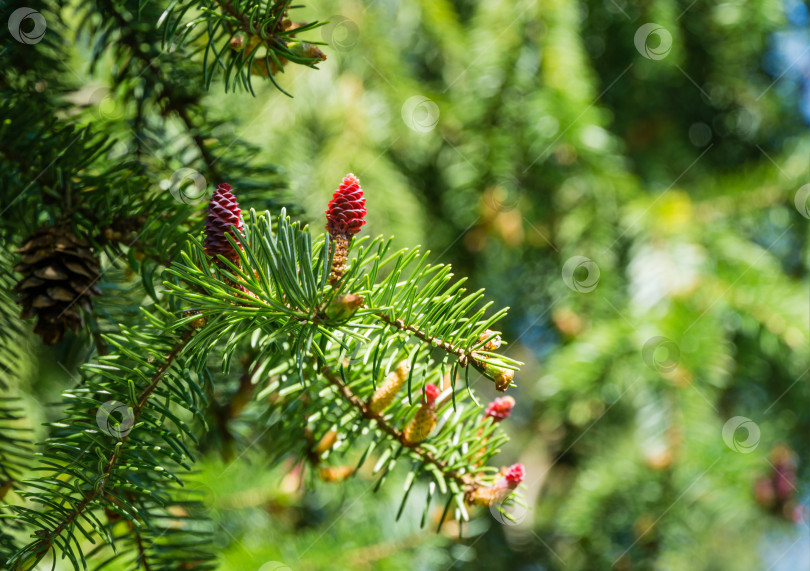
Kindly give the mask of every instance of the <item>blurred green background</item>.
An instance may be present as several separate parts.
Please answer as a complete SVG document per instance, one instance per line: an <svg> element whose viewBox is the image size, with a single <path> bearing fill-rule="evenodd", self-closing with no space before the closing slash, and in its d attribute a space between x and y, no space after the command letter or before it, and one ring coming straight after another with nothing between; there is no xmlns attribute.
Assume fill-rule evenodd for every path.
<svg viewBox="0 0 810 571"><path fill-rule="evenodd" d="M510 354L528 363L517 378L518 407L506 427L514 438L501 463L526 463L529 510L508 526L481 512L460 541L418 530L413 517L394 523L399 487L373 497L364 478L289 495L275 477L234 481L235 472L248 473L256 461L229 470L215 488L215 508L234 536L223 549L227 569L259 568L264 561L279 561L293 568L470 569L797 569L810 567L810 540L805 516L808 430L808 185L807 81L810 76L807 6L796 2L585 1L381 1L309 2L304 19L330 19L322 38L332 46L319 72L289 68L282 81L295 99L280 98L270 87L255 99L239 95L242 119L235 131L265 149L267 159L286 168L295 198L315 225L339 177L350 170L360 177L368 197L369 233L393 234L401 245L423 244L512 312L503 326ZM250 490L265 503L236 525L232 503ZM232 107L230 94L217 100Z"/></svg>
<svg viewBox="0 0 810 571"><path fill-rule="evenodd" d="M395 479L374 495L373 480L361 473L341 484L305 485L300 465L268 466L260 445L246 448L231 465L210 457L190 486L203 491L217 524L223 570L327 569L807 569L810 565L810 534L807 523L810 307L808 288L810 193L810 31L806 4L792 0L707 2L702 0L590 1L351 0L338 3L313 0L294 17L331 22L321 30L328 58L317 71L289 65L278 82L295 97L287 99L268 83L251 95L211 93L207 106L263 151L258 159L283 167L290 186L290 201L304 207L302 217L320 227L326 202L344 173L355 172L368 197L368 233L394 235L398 246L424 245L496 301L513 309L502 327L510 356L526 362L512 392L519 404L504 426L513 438L500 463L524 462L528 508L505 524L481 510L467 527L419 528L419 505L394 522L401 487ZM248 192L238 195L244 208L254 204ZM491 386L476 385L486 399L494 396Z"/></svg>

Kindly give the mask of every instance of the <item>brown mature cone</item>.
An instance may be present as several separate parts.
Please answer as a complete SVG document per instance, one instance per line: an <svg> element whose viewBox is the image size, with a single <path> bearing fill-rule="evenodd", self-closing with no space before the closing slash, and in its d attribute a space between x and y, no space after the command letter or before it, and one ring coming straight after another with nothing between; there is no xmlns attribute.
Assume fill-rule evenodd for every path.
<svg viewBox="0 0 810 571"><path fill-rule="evenodd" d="M62 340L66 328L77 332L82 323L79 307L89 311L92 307L90 297L102 294L95 284L100 277L98 260L87 242L78 238L68 226L57 227L45 226L36 230L16 253L21 255L22 259L13 269L23 276L14 288L18 295L17 303L22 306L21 318L37 318L35 331L47 345Z"/></svg>

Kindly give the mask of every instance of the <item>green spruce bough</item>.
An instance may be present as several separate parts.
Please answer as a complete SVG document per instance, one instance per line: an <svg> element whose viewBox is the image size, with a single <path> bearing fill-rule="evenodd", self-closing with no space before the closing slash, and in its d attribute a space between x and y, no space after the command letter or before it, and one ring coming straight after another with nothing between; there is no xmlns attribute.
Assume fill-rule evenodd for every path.
<svg viewBox="0 0 810 571"><path fill-rule="evenodd" d="M12 569L30 569L50 552L82 569L91 557L129 558L142 567L192 561L195 569L215 568L210 529L202 504L182 488L182 475L194 464L197 443L209 428L206 413L215 367L228 373L237 348L251 346L253 394L274 396L255 400L254 406L276 411L286 437L270 455L295 454L308 460L326 482L346 478L368 462L381 485L392 468L403 463L409 470L399 515L419 479L428 481L423 511L423 526L436 496L439 526L449 517L467 521L469 505L500 506L523 479L522 465L500 470L485 465L507 439L499 425L482 412L469 384L472 366L482 371L504 392L520 363L494 352L501 344L492 328L506 311L489 312L481 291L467 292L446 265L433 265L418 248L391 252L389 239L354 238L365 223L365 199L357 178L348 174L327 209L327 232L315 238L283 212L276 218L251 211L244 221L231 188L222 184L211 197L203 242L193 238L167 271L166 291L158 304L143 310L144 324L104 336L112 351L84 367L83 383L65 393L66 417L50 425L50 436L42 445L41 475L21 488L24 505L8 506L7 516L30 531L30 539L7 560ZM113 544L116 552L103 552L104 544Z"/></svg>

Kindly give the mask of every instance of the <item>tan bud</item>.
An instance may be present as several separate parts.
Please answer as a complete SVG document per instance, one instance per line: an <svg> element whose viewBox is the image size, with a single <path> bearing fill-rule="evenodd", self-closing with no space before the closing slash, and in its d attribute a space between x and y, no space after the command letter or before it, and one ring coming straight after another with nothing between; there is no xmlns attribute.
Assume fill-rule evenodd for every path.
<svg viewBox="0 0 810 571"><path fill-rule="evenodd" d="M331 450L337 441L338 437L337 431L331 430L326 432L315 447L314 450L315 454L319 456L326 452L326 451Z"/></svg>
<svg viewBox="0 0 810 571"><path fill-rule="evenodd" d="M488 329L478 337L478 343L483 343L486 341L482 348L485 352L486 351L492 352L500 348L501 344L501 337L498 335L493 336L495 332Z"/></svg>
<svg viewBox="0 0 810 571"><path fill-rule="evenodd" d="M235 51L239 51L243 50L246 44L245 37L244 33L240 32L233 36L230 40L229 44L231 49Z"/></svg>
<svg viewBox="0 0 810 571"><path fill-rule="evenodd" d="M350 466L324 466L319 469L319 475L320 479L326 482L340 482L346 479L354 473L354 468Z"/></svg>
<svg viewBox="0 0 810 571"><path fill-rule="evenodd" d="M495 388L500 392L505 392L510 385L514 377L514 370L504 370L496 375L493 379L495 384Z"/></svg>
<svg viewBox="0 0 810 571"><path fill-rule="evenodd" d="M474 353L472 355L472 364L485 375L494 381L496 390L503 392L507 390L514 378L514 370L498 365L490 361L486 356Z"/></svg>
<svg viewBox="0 0 810 571"><path fill-rule="evenodd" d="M379 386L369 401L369 407L372 412L376 414L380 414L392 404L395 399L398 392L408 378L410 367L405 360L398 365L396 369L389 374L383 384Z"/></svg>
<svg viewBox="0 0 810 571"><path fill-rule="evenodd" d="M336 321L349 319L364 303L364 298L356 294L343 294L335 297L325 309L325 313L328 318Z"/></svg>
<svg viewBox="0 0 810 571"><path fill-rule="evenodd" d="M323 61L327 59L326 55L315 45L305 42L295 41L288 43L286 47L295 55L302 58L317 59Z"/></svg>
<svg viewBox="0 0 810 571"><path fill-rule="evenodd" d="M188 325L194 329L200 329L206 325L207 319L203 316L201 316L196 319L190 321ZM183 313L183 317L188 317L199 314L201 312L194 310L188 310Z"/></svg>

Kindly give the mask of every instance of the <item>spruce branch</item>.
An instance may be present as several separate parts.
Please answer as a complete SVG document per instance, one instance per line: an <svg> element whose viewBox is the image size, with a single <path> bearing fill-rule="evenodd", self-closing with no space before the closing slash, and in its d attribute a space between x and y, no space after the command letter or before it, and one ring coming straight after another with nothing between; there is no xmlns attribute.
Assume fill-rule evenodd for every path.
<svg viewBox="0 0 810 571"><path fill-rule="evenodd" d="M11 294L12 284L10 267L11 263L6 252L0 252L0 320L4 324L0 331L0 504L8 500L9 494L16 491L27 472L35 463L30 424L26 422L26 413L22 406L18 385L21 364L30 357L23 348L26 341L27 331L22 321L18 316L17 309ZM17 548L15 539L9 532L19 527L15 521L6 526L0 526L0 561L7 559ZM4 507L0 507L0 515L8 511Z"/></svg>
<svg viewBox="0 0 810 571"><path fill-rule="evenodd" d="M232 214L239 209L229 193L227 199L214 197L216 220L208 224L205 247L193 238L181 261L167 270L177 280L164 282L168 291L209 321L194 342L203 347L228 337L225 364L244 338L250 337L259 357L274 358L282 377L258 393L292 391L288 374L296 371L300 384L293 400L281 399L278 407L297 407L296 422L287 418L279 429L308 435L300 449L302 455L321 464L321 457L337 458L367 431L356 428L357 423L367 424L375 436L356 466L361 466L376 446L380 455L374 473L381 473L378 486L394 466L407 457L413 461L404 502L419 473L429 474L440 491L455 497L457 518L467 519L466 502L498 481L494 469L485 465L506 439L495 422L466 400L473 400L471 386L465 395L456 394L454 384L462 361L488 369L491 376L516 369L519 363L496 354L501 339L489 328L503 312L487 317L486 308L476 309L483 292L466 294L459 281L452 284L449 266L432 266L418 250L405 250L386 256L389 243L381 239L353 241L339 280L333 284L335 252L330 235L312 239L307 230L290 221L283 211L278 219L251 211L244 223ZM341 197L338 191L327 213L328 220L354 220L356 198L333 205ZM320 465L321 477L332 482L356 471L345 465ZM397 377L396 383L377 389L375 384L388 372ZM426 402L412 403L414 389L426 393ZM437 347L447 354L437 363L429 355ZM407 384L407 395L397 399L396 392ZM340 428L348 423L355 425L348 433ZM449 367L449 355L460 361ZM386 391L386 397L376 398L377 391Z"/></svg>
<svg viewBox="0 0 810 571"><path fill-rule="evenodd" d="M194 122L187 108L176 101L169 97L165 106L166 110L174 112L180 118L192 140L193 140L199 151L207 172L214 180L219 181L223 180L223 175L217 166L218 159L211 152L200 133L200 129Z"/></svg>
<svg viewBox="0 0 810 571"><path fill-rule="evenodd" d="M116 446L105 467L97 480L97 484L87 491L83 495L73 508L61 514L64 519L50 530L40 530L37 534L39 540L31 549L38 561L52 548L55 541L67 529L84 513L98 496L104 494L105 485L121 459L122 452L129 440L131 432L124 435ZM190 330L184 333L151 377L150 383L138 396L132 414L134 424L139 421L143 409L161 381L164 374L172 365L191 337L192 331Z"/></svg>
<svg viewBox="0 0 810 571"><path fill-rule="evenodd" d="M171 44L174 49L183 46L202 54L205 87L208 88L218 73L223 73L226 91L243 88L255 95L252 83L253 76L266 76L283 94L290 95L276 81L275 75L282 71L288 61L314 68L320 62L326 59L326 55L315 45L320 42L298 40L297 35L313 30L322 25L318 22L293 22L288 19L288 11L299 6L292 6L290 0L206 0L192 19L186 19L186 13L200 3L179 1L171 4L158 20L164 32L164 44Z"/></svg>
<svg viewBox="0 0 810 571"><path fill-rule="evenodd" d="M471 357L472 351L456 346L451 343L430 335L412 324L408 324L401 318L393 318L385 313L381 312L375 312L374 315L388 325L401 331L409 332L419 339L432 346L441 349L446 352L458 356L461 366L467 366Z"/></svg>
<svg viewBox="0 0 810 571"><path fill-rule="evenodd" d="M178 69L170 70L161 65L161 58L167 58L167 54L157 51L150 41L152 31L150 26L147 30L141 21L133 25L131 14L126 5L106 0L96 0L96 9L111 17L98 28L90 30L96 37L109 34L110 26L114 26L118 33L118 41L112 46L119 58L131 58L135 63L128 61L121 69L115 80L116 84L126 86L133 76L149 86L148 90L159 107L161 115L174 114L179 118L190 140L196 145L207 174L215 180L221 180L222 175L217 165L217 160L211 153L191 115L190 108L197 108L200 95L175 81L168 74L172 72L177 73ZM146 119L150 114L145 108L146 99L138 98L139 107L133 131L141 131L138 122ZM139 17L148 18L152 11L147 9Z"/></svg>
<svg viewBox="0 0 810 571"><path fill-rule="evenodd" d="M188 468L191 455L183 439L197 440L192 428L180 412L184 410L202 420L203 393L189 373L185 353L195 330L186 327L176 335L166 334L173 319L167 311L158 309L153 313L143 313L150 325L104 336L114 351L85 366L88 373L83 384L66 392L66 402L72 402L63 420L51 425L52 433L43 445L41 468L46 474L25 484L19 495L30 502L44 506L44 511L24 505L8 506L15 520L34 528L33 541L18 551L8 562L14 569L22 568L42 559L48 552L58 547L78 569L87 557L76 538L79 533L92 543L94 535L109 544L114 539L95 513L102 508L127 519L133 528L154 534L155 541L144 547L157 557L186 545L194 556L206 561L210 556L192 543L199 531L189 530L185 541L175 534L161 540L168 530L160 524L167 506L178 503L179 479L173 472L173 467ZM110 411L125 409L124 424L115 425ZM196 510L194 502L185 502L187 513ZM83 525L88 523L94 534Z"/></svg>

